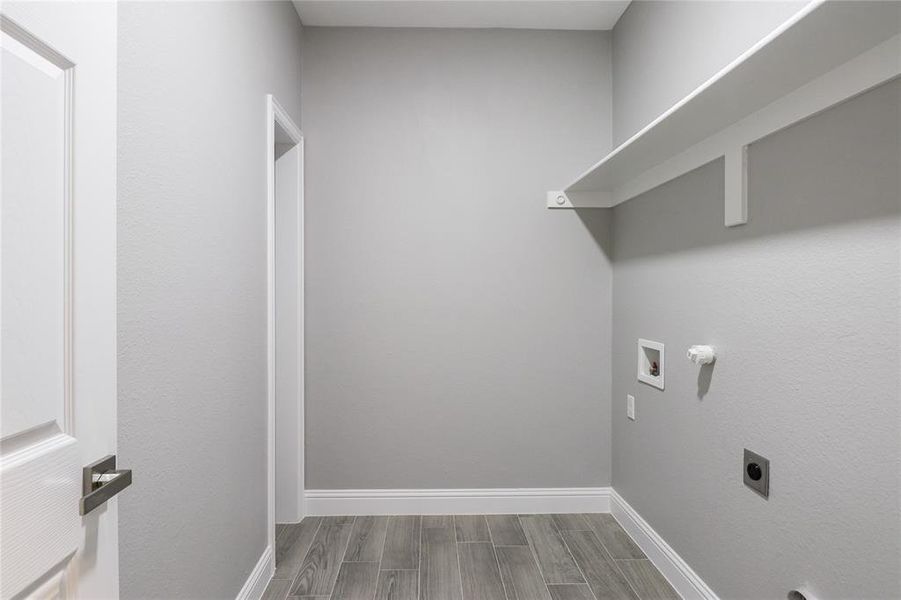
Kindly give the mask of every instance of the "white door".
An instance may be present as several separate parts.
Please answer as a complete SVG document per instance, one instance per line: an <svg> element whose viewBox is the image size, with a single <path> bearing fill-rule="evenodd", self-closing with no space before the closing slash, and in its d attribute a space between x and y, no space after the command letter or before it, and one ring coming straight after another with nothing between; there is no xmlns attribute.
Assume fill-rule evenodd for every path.
<svg viewBox="0 0 901 600"><path fill-rule="evenodd" d="M0 506L0 598L118 598L117 499L102 502L97 499L126 484L131 473L117 474L106 464L100 481L86 485L99 490L83 504L83 467L116 451L116 5L111 2L38 3L5 1L2 5L2 57L0 61L0 153L2 157L0 212Z"/></svg>

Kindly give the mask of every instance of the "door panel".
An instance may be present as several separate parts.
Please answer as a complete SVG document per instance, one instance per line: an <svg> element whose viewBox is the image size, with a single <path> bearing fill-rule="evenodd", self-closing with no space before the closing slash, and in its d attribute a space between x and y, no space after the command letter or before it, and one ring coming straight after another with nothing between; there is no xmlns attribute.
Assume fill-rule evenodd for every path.
<svg viewBox="0 0 901 600"><path fill-rule="evenodd" d="M0 58L0 156L3 160L0 211L0 487L1 597L118 598L118 559L116 499L85 516L79 515L83 466L116 451L116 274L115 270L116 142L116 6L110 2L34 3L5 1L2 6L2 54Z"/></svg>
<svg viewBox="0 0 901 600"><path fill-rule="evenodd" d="M64 591L61 597L70 597L65 591L70 589L72 560L79 546L80 528L77 509L70 503L80 495L79 458L76 440L72 437L47 428L32 436L25 434L18 439L20 443L8 450L8 437L3 443L2 491L3 509L0 515L0 533L3 545L2 571L0 585L0 598L10 598L26 589L38 587L49 580L57 580L56 586Z"/></svg>
<svg viewBox="0 0 901 600"><path fill-rule="evenodd" d="M71 102L66 80L72 75L67 64L57 65L18 41L15 33L2 32L2 72L0 76L2 95L2 210L2 321L2 396L5 400L0 408L0 436L5 437L47 423L56 423L60 431L65 429L67 384L67 287L69 250L67 246L68 210L67 138L71 135L67 108Z"/></svg>

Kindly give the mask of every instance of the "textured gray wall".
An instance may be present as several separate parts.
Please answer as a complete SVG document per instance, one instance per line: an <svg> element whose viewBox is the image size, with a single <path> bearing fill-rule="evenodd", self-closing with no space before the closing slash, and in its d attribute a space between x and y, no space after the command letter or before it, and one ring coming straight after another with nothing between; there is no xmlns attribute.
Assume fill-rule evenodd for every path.
<svg viewBox="0 0 901 600"><path fill-rule="evenodd" d="M899 511L901 476L901 407L899 403L899 278L901 274L901 180L901 84L894 82L750 146L749 224L736 228L723 228L723 163L716 161L614 209L613 485L722 598L782 598L794 586L808 581L820 599L901 598L901 515ZM635 381L636 341L640 336L666 343L665 392ZM771 459L771 495L766 501L742 485L741 463L743 446ZM717 345L720 357L713 368L700 370L683 356L688 345L700 343ZM636 396L637 422L626 420L625 394Z"/></svg>
<svg viewBox="0 0 901 600"><path fill-rule="evenodd" d="M574 211L547 211L545 190L557 188L610 149L610 34L591 32L351 29L305 28L303 105L306 146L306 381L307 489L595 486L610 483L609 374L611 272L609 262ZM591 211L584 219L606 238L607 211Z"/></svg>
<svg viewBox="0 0 901 600"><path fill-rule="evenodd" d="M614 78L613 95L614 122L613 127L614 145L623 142L740 55L802 8L807 2L781 1L670 1L643 0L632 2L614 28L612 37Z"/></svg>
<svg viewBox="0 0 901 600"><path fill-rule="evenodd" d="M234 598L266 546L266 267L265 94L273 92L295 117L300 118L301 25L290 3L226 2L204 3L128 3L119 4L119 229L118 247L119 439L120 463L135 470L135 484L120 499L120 569L122 598Z"/></svg>

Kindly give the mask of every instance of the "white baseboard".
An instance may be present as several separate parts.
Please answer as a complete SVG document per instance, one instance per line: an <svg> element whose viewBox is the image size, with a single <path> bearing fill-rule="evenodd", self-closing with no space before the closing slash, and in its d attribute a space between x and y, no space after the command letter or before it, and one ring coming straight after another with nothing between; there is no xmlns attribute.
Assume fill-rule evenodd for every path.
<svg viewBox="0 0 901 600"><path fill-rule="evenodd" d="M253 570L248 577L235 600L260 600L274 573L275 569L273 550L271 546L267 546L261 556Z"/></svg>
<svg viewBox="0 0 901 600"><path fill-rule="evenodd" d="M521 488L499 489L417 489L375 490L307 490L305 494L306 511L313 516L356 515L451 514L507 514L609 512L611 487L596 488Z"/></svg>
<svg viewBox="0 0 901 600"><path fill-rule="evenodd" d="M719 600L715 593L650 525L615 491L611 490L610 501L611 513L625 530L684 600Z"/></svg>

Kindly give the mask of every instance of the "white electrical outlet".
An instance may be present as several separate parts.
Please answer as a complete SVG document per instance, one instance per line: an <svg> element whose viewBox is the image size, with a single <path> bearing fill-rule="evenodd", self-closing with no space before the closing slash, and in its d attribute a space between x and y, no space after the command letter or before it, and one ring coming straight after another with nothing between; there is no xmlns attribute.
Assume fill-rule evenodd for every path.
<svg viewBox="0 0 901 600"><path fill-rule="evenodd" d="M635 398L631 395L627 395L627 417L632 420L636 420L635 411Z"/></svg>

